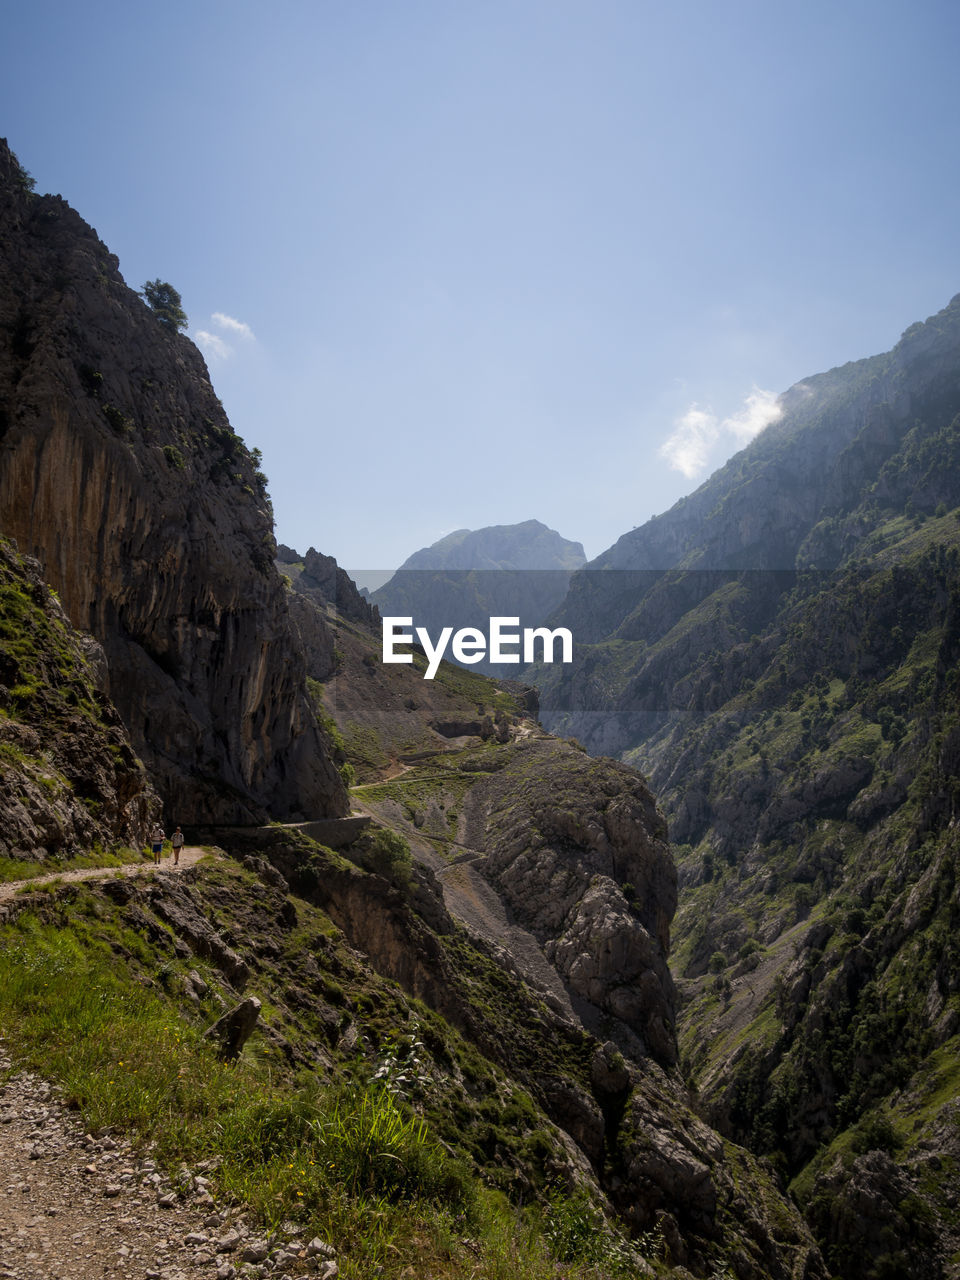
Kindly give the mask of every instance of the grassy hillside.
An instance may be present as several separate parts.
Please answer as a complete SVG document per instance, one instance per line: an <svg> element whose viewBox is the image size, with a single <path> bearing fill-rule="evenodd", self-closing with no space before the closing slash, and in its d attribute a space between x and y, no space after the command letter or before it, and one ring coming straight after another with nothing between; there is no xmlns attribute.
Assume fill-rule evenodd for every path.
<svg viewBox="0 0 960 1280"><path fill-rule="evenodd" d="M19 1059L53 1076L95 1131L116 1125L155 1145L155 1159L174 1171L182 1161L217 1158L216 1201L251 1204L267 1227L292 1219L336 1245L345 1277L417 1274L499 1276L618 1275L631 1252L603 1223L587 1195L569 1196L565 1143L530 1097L436 1015L372 972L322 910L283 891L282 883L221 859L202 865L183 886L160 874L136 889L129 882L68 887L23 896L0 947L0 1018ZM191 953L168 921L183 898L242 948L250 971L242 986L263 1000L263 1022L237 1065L222 1064L201 1031L239 993L214 960Z"/></svg>

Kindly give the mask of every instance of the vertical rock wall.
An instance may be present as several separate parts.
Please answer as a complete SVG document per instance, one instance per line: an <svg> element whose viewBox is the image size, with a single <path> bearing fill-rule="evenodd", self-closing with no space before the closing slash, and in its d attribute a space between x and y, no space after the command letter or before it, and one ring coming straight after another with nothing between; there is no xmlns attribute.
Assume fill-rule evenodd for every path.
<svg viewBox="0 0 960 1280"><path fill-rule="evenodd" d="M0 530L38 560L74 624L95 634L109 659L108 689L157 785L169 820L203 823L338 815L347 809L345 791L320 739L305 691L304 654L290 624L285 589L273 566L272 512L256 462L230 427L194 343L167 327L123 281L116 261L92 230L60 197L31 195L23 186L16 158L0 143Z"/></svg>

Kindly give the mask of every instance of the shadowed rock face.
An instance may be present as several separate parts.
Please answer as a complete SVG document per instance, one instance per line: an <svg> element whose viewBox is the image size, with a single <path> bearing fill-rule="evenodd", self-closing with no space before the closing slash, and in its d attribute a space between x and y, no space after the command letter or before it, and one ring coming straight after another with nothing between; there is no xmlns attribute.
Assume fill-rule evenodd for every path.
<svg viewBox="0 0 960 1280"><path fill-rule="evenodd" d="M95 634L108 657L108 690L162 795L168 815L181 822L260 821L269 805L272 817L314 817L345 812L347 799L324 749L304 689L304 654L290 624L284 587L273 567L272 513L255 460L232 431L194 344L165 326L123 282L116 259L61 197L34 197L22 189L16 159L0 144L0 530L37 558L74 624Z"/></svg>

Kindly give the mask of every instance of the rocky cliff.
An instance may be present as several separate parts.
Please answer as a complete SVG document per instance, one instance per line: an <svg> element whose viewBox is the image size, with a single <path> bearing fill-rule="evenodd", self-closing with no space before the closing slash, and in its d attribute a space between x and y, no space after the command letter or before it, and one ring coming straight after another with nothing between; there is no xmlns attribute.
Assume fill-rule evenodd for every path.
<svg viewBox="0 0 960 1280"><path fill-rule="evenodd" d="M74 625L94 634L107 654L108 690L158 787L169 819L182 822L245 821L272 815L309 817L345 810L345 793L324 749L305 690L304 654L291 628L284 586L275 571L271 511L255 459L231 429L194 344L162 322L122 280L116 258L61 197L32 195L18 163L4 143L0 151L0 530L38 560Z"/></svg>
<svg viewBox="0 0 960 1280"><path fill-rule="evenodd" d="M377 621L377 611L360 593L356 585L333 557L322 554L312 547L302 556L291 548L281 545L277 549L277 566L283 576L287 577L298 593L313 601L321 610L332 609L338 617L372 627Z"/></svg>
<svg viewBox="0 0 960 1280"><path fill-rule="evenodd" d="M117 713L102 691L105 672L103 653L91 638L76 634L56 598L41 579L37 563L16 554L7 542L0 543L0 856L21 860L63 859L120 844L141 848L160 805Z"/></svg>

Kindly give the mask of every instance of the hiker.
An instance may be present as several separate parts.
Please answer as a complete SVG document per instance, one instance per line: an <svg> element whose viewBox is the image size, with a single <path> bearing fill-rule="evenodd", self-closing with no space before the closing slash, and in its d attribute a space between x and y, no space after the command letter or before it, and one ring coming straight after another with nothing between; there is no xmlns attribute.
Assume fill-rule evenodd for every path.
<svg viewBox="0 0 960 1280"><path fill-rule="evenodd" d="M174 865L179 865L179 856L184 844L184 837L179 825L173 833L171 840Z"/></svg>
<svg viewBox="0 0 960 1280"><path fill-rule="evenodd" d="M152 834L152 850L155 864L159 865L161 861L161 853L165 834L162 828L158 823L155 827Z"/></svg>

